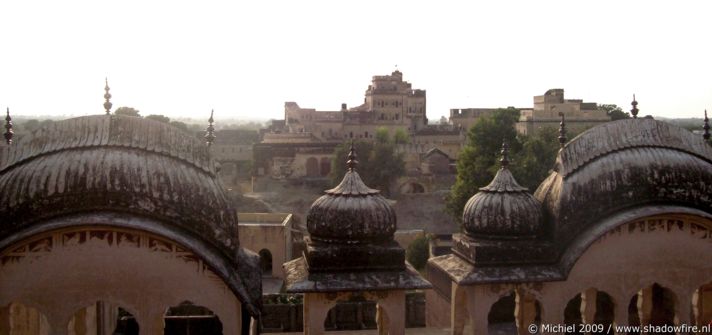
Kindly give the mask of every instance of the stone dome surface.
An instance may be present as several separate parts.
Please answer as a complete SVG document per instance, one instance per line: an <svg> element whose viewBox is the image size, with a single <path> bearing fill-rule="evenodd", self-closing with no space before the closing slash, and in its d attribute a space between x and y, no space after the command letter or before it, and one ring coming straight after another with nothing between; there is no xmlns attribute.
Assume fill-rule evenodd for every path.
<svg viewBox="0 0 712 335"><path fill-rule="evenodd" d="M463 216L463 223L464 233L474 238L497 239L509 239L534 238L542 233L542 211L541 204L530 194L526 188L519 185L507 167L503 166L497 173L489 185L481 188L479 192L470 198L464 207Z"/></svg>
<svg viewBox="0 0 712 335"><path fill-rule="evenodd" d="M660 121L649 119L628 119L605 123L584 132L570 142L559 152L553 171L535 192L535 197L543 203L546 220L554 223L554 238L564 245L591 226L614 213L644 206L672 205L698 209L712 213L712 148L699 136L685 129Z"/></svg>
<svg viewBox="0 0 712 335"><path fill-rule="evenodd" d="M340 184L332 189L325 191L326 194L317 199L312 205L307 215L307 228L312 240L321 242L334 243L366 243L373 242L377 243L392 240L396 227L396 214L392 207L379 191L367 187L354 169L349 169Z"/></svg>
<svg viewBox="0 0 712 335"><path fill-rule="evenodd" d="M126 116L101 116L82 117L56 122L20 139L4 156L0 168L0 216L4 217L0 229L0 237L39 220L72 213L103 210L126 212L151 217L195 233L225 250L233 250L239 246L236 215L218 181L214 165L204 144L174 127L151 120Z"/></svg>

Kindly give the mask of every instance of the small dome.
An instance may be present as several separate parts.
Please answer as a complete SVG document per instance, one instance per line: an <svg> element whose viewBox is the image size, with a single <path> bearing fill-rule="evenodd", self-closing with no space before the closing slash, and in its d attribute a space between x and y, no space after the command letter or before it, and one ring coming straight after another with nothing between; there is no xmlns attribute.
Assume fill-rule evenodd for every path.
<svg viewBox="0 0 712 335"><path fill-rule="evenodd" d="M312 240L330 243L379 243L392 240L396 227L396 215L394 210L385 198L377 191L366 186L354 168L357 164L355 152L352 145L347 164L349 168L340 184L335 188L325 191L326 194L317 199L312 205L307 215L307 229Z"/></svg>
<svg viewBox="0 0 712 335"><path fill-rule="evenodd" d="M503 150L502 167L488 186L480 188L479 192L469 199L465 206L463 214L464 233L472 237L490 239L511 239L534 238L542 233L542 207L539 201L532 196L525 187L519 185L507 167L508 163L507 156L507 147L504 143Z"/></svg>

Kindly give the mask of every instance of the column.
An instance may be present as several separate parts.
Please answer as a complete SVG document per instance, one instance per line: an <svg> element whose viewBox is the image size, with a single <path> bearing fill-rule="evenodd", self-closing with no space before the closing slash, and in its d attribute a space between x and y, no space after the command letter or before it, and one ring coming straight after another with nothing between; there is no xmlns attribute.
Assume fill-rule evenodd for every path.
<svg viewBox="0 0 712 335"><path fill-rule="evenodd" d="M596 304L597 290L594 288L590 288L581 293L581 298L580 311L582 318L582 322L585 324L593 324L596 311Z"/></svg>
<svg viewBox="0 0 712 335"><path fill-rule="evenodd" d="M471 334L482 334L484 335L488 334L488 321L489 307L492 303L490 301L485 299L481 292L482 286L471 286L466 288L466 297L467 315L470 321L471 330Z"/></svg>
<svg viewBox="0 0 712 335"><path fill-rule="evenodd" d="M630 302L630 297L625 295L620 294L615 297L614 318L614 326L625 326L629 324L628 306L629 300ZM625 334L621 332L617 332L617 334Z"/></svg>
<svg viewBox="0 0 712 335"><path fill-rule="evenodd" d="M543 325L551 325L551 326L564 324L564 312L565 306L562 302L557 300L551 301L547 301L544 296L542 302L541 321L541 325L539 325L539 329L540 333L545 334L554 334L559 335L561 332L556 332L550 331L544 332L542 326ZM550 330L554 330L552 327Z"/></svg>
<svg viewBox="0 0 712 335"><path fill-rule="evenodd" d="M466 287L462 287L453 282L451 292L451 326L453 335L462 335L464 327L468 317L466 311L467 310L466 295L465 293Z"/></svg>
<svg viewBox="0 0 712 335"><path fill-rule="evenodd" d="M675 319L675 324L679 326L683 325L687 326L691 326L692 324L690 317L692 310L692 298L688 292L675 292L677 298L674 306L675 314L674 321ZM690 332L678 332L678 334L686 334ZM681 328L680 330L685 330Z"/></svg>
<svg viewBox="0 0 712 335"><path fill-rule="evenodd" d="M404 335L405 331L405 291L401 290L396 291L389 291L387 296L378 300L377 305L380 310L382 317L382 324L378 325L379 330L379 334L383 335L387 332L390 335Z"/></svg>
<svg viewBox="0 0 712 335"><path fill-rule="evenodd" d="M303 323L305 335L320 335L324 333L324 322L329 310L336 304L336 300L328 300L324 294L316 293L304 293L303 314L304 319Z"/></svg>
<svg viewBox="0 0 712 335"><path fill-rule="evenodd" d="M516 289L515 306L515 319L518 332L519 335L531 335L529 331L529 326L535 322L536 314L536 301L532 294L520 288Z"/></svg>
<svg viewBox="0 0 712 335"><path fill-rule="evenodd" d="M637 300L638 318L639 316L641 326L648 325L651 323L651 319L653 306L653 287L649 286L640 290L637 295Z"/></svg>

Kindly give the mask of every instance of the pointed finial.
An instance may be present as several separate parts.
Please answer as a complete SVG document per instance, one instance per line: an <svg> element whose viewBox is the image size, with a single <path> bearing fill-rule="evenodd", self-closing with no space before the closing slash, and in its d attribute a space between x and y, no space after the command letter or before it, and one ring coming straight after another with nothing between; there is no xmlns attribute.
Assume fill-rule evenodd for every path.
<svg viewBox="0 0 712 335"><path fill-rule="evenodd" d="M709 122L707 114L707 110L705 108L704 116L705 114L704 121L703 129L704 129L703 137L705 140L709 140L710 138L710 131L709 133L710 127Z"/></svg>
<svg viewBox="0 0 712 335"><path fill-rule="evenodd" d="M108 78L105 78L105 86L104 91L105 89L105 93L104 95L105 101L103 105L105 109L106 115L110 115L110 110L112 106L112 104L110 101L111 97L112 97L110 93L109 92L110 89L108 85Z"/></svg>
<svg viewBox="0 0 712 335"><path fill-rule="evenodd" d="M13 141L14 132L13 129L12 119L9 112L9 108L8 106L7 110L5 126L6 132L4 133L4 137L7 144L7 145L11 145Z"/></svg>
<svg viewBox="0 0 712 335"><path fill-rule="evenodd" d="M347 157L348 158L347 163L347 167L349 171L354 171L356 167L359 163L357 159L357 155L355 151L353 139L351 142L350 149L349 153Z"/></svg>
<svg viewBox="0 0 712 335"><path fill-rule="evenodd" d="M214 134L214 125L213 127L214 120L213 116L214 114L214 110L211 110L211 114L209 120L209 125L208 125L206 133L204 137L206 139L206 143L208 147L210 147L214 141L216 137Z"/></svg>
<svg viewBox="0 0 712 335"><path fill-rule="evenodd" d="M634 93L633 98L633 100L631 104L632 104L633 108L631 109L631 113L634 119L637 118L637 115L639 111L637 107L638 103L636 100L635 95Z"/></svg>
<svg viewBox="0 0 712 335"><path fill-rule="evenodd" d="M509 164L509 157L508 159L509 151L509 146L505 139L504 138L501 150L501 154L502 156L500 160L501 166L502 169L507 168Z"/></svg>
<svg viewBox="0 0 712 335"><path fill-rule="evenodd" d="M567 140L566 135L565 121L565 117L563 112L559 113L561 120L559 130L559 135L558 139L560 144L560 147L563 148Z"/></svg>

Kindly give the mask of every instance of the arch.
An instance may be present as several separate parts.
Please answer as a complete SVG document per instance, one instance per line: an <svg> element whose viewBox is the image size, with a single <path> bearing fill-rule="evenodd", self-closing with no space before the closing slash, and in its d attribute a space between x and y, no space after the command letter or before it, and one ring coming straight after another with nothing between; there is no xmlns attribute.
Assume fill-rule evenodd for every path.
<svg viewBox="0 0 712 335"><path fill-rule="evenodd" d="M164 335L200 334L207 335L223 335L223 326L221 320L213 311L206 307L195 304L189 301L184 301L179 304L168 308L164 316Z"/></svg>
<svg viewBox="0 0 712 335"><path fill-rule="evenodd" d="M330 174L331 170L331 159L328 157L322 157L320 161L320 173L322 177L328 176Z"/></svg>
<svg viewBox="0 0 712 335"><path fill-rule="evenodd" d="M561 271L561 278L565 280L568 276L580 257L587 251L592 244L606 235L606 234L634 221L661 215L681 215L698 217L700 220L712 223L712 214L693 208L688 207L664 205L648 206L634 208L624 211L619 212L604 219L582 232L563 250L559 265L555 271ZM712 228L712 224L708 225Z"/></svg>
<svg viewBox="0 0 712 335"><path fill-rule="evenodd" d="M230 333L236 333L240 330L242 306L241 300L235 295L229 294L229 287L206 261L183 246L160 236L143 231L102 226L81 226L56 230L32 236L13 245L0 254L2 268L0 272L0 303L20 297L36 302L47 315L54 330L60 320L62 327L66 327L74 312L98 301L109 301L121 306L140 321L149 333L154 326L151 315L162 316L166 306L179 299L189 299L193 301L208 301L213 311L224 316ZM37 287L51 288L39 291ZM26 272L38 275L27 276ZM65 271L68 267L74 271ZM70 314L64 316L65 310Z"/></svg>
<svg viewBox="0 0 712 335"><path fill-rule="evenodd" d="M531 293L522 289L517 289L501 296L492 304L487 315L487 326L489 334L502 333L513 334L517 333L519 325L539 324L541 321L541 304Z"/></svg>
<svg viewBox="0 0 712 335"><path fill-rule="evenodd" d="M657 283L653 284L643 288L636 294L631 297L628 307L628 321L630 325L675 326L677 317L676 312L677 297L674 292L668 288L664 287Z"/></svg>
<svg viewBox="0 0 712 335"><path fill-rule="evenodd" d="M50 334L50 325L45 315L40 311L32 306L23 304L19 302L12 302L5 306L0 306L0 332L4 333L13 334L42 335Z"/></svg>
<svg viewBox="0 0 712 335"><path fill-rule="evenodd" d="M317 158L313 157L309 157L306 161L305 166L306 172L306 176L309 177L318 177L319 175L319 164Z"/></svg>
<svg viewBox="0 0 712 335"><path fill-rule="evenodd" d="M41 225L35 225L22 230L0 241L0 256L5 250L12 249L12 245L41 236L68 229L85 229L87 222L91 222L93 226L104 227L111 229L125 229L154 234L171 241L194 253L207 267L227 284L232 292L243 302L250 315L254 316L260 314L254 302L260 299L261 295L259 288L244 284L254 282L254 278L249 278L245 282L241 276L235 276L236 272L255 274L258 270L258 255L240 248L235 257L237 266L227 257L223 251L201 239L194 236L169 227L158 221L148 218L122 213L103 211L97 211L89 214L83 213L72 214L44 221ZM0 296L0 304L3 300Z"/></svg>
<svg viewBox="0 0 712 335"><path fill-rule="evenodd" d="M67 334L72 335L111 334L134 335L139 335L139 325L132 313L117 304L104 301L98 301L78 310L74 313L67 325Z"/></svg>
<svg viewBox="0 0 712 335"><path fill-rule="evenodd" d="M262 276L265 277L263 276L271 277L273 273L273 260L272 253L267 249L261 249L258 254L259 254L260 258L260 267L262 271Z"/></svg>
<svg viewBox="0 0 712 335"><path fill-rule="evenodd" d="M377 302L372 300L368 300L361 297L338 301L328 312L324 320L324 330L331 331L355 329L377 329ZM380 311L380 313L385 313L385 311Z"/></svg>
<svg viewBox="0 0 712 335"><path fill-rule="evenodd" d="M564 310L564 324L569 325L578 325L584 323L598 325L603 325L604 331L609 329L609 325L613 324L615 316L615 305L612 297L608 293L591 288L579 293L569 300ZM579 327L575 329L581 334Z"/></svg>

